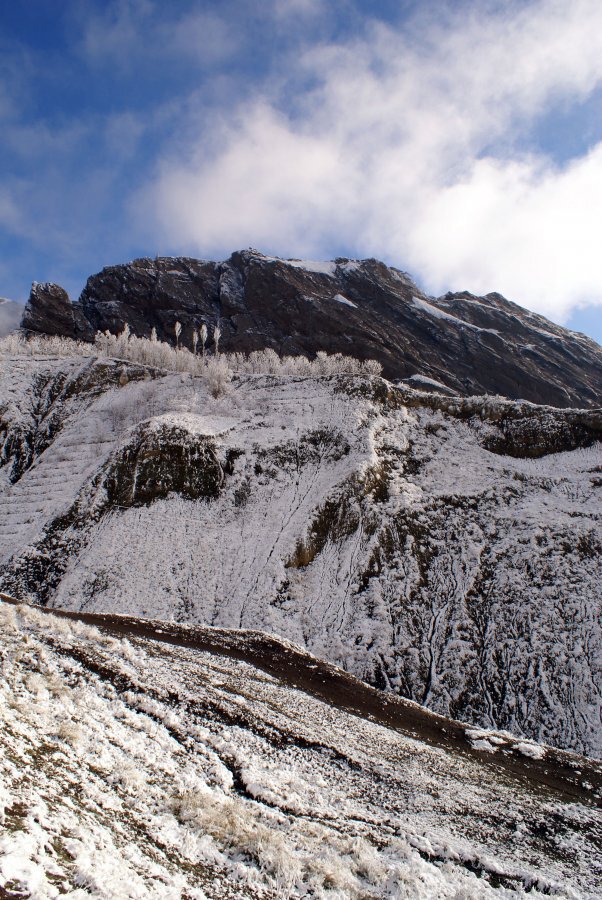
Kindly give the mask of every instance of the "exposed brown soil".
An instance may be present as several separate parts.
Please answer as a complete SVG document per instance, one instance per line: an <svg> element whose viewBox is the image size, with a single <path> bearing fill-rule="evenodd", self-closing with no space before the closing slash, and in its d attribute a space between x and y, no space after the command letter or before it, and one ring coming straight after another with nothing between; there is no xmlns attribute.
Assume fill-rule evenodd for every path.
<svg viewBox="0 0 602 900"><path fill-rule="evenodd" d="M474 750L466 738L466 724L433 713L414 703L373 688L340 669L270 635L254 631L240 631L153 621L122 615L82 613L36 607L41 612L86 623L114 636L156 641L244 661L279 679L284 683L341 709L393 729L417 740L478 759L480 764L531 790L545 791L556 799L602 806L602 763L550 747L543 759L533 759L511 750L491 754ZM0 592L0 600L18 605L20 601Z"/></svg>

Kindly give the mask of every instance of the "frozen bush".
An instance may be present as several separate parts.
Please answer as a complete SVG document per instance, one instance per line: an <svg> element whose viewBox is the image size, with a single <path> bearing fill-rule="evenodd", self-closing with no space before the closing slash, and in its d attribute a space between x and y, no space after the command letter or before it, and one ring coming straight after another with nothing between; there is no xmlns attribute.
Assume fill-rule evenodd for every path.
<svg viewBox="0 0 602 900"><path fill-rule="evenodd" d="M0 357L15 356L48 357L64 357L93 356L98 354L93 345L75 341L64 337L43 335L26 337L22 334L17 332L8 335L0 339Z"/></svg>
<svg viewBox="0 0 602 900"><path fill-rule="evenodd" d="M57 732L57 737L61 740L75 747L81 743L84 737L82 730L76 723L71 720L64 720L59 725Z"/></svg>
<svg viewBox="0 0 602 900"><path fill-rule="evenodd" d="M226 395L230 389L232 374L229 368L227 360L222 357L213 357L208 360L205 369L205 375L211 395L216 398Z"/></svg>
<svg viewBox="0 0 602 900"><path fill-rule="evenodd" d="M382 372L382 365L377 361L372 359L368 359L361 363L361 370L362 374L370 375L375 376L380 376Z"/></svg>

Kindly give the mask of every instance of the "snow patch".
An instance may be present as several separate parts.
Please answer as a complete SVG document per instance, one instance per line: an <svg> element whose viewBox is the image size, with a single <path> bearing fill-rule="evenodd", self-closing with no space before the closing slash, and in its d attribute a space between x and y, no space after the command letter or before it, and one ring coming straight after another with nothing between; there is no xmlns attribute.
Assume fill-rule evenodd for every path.
<svg viewBox="0 0 602 900"><path fill-rule="evenodd" d="M525 741L514 744L513 748L524 756L536 759L541 759L545 757L546 753L545 747L529 742L523 742Z"/></svg>
<svg viewBox="0 0 602 900"><path fill-rule="evenodd" d="M467 328L473 331L494 334L499 336L499 331L495 329L484 329L444 311L422 299L415 296L412 299L412 305L417 308L435 318L448 321L459 327Z"/></svg>
<svg viewBox="0 0 602 900"><path fill-rule="evenodd" d="M410 382L421 384L432 387L436 389L441 389L448 393L451 390L448 386L441 382L421 374L417 373L403 380L405 383Z"/></svg>
<svg viewBox="0 0 602 900"><path fill-rule="evenodd" d="M348 274L356 271L362 267L362 262L359 260L347 260L346 262L337 262L337 268L344 273Z"/></svg>
<svg viewBox="0 0 602 900"><path fill-rule="evenodd" d="M337 293L333 298L336 302L353 308L357 308L357 304L356 304L341 294Z"/></svg>
<svg viewBox="0 0 602 900"><path fill-rule="evenodd" d="M278 260L289 266L307 271L312 273L333 276L335 275L337 266L333 261L292 260Z"/></svg>

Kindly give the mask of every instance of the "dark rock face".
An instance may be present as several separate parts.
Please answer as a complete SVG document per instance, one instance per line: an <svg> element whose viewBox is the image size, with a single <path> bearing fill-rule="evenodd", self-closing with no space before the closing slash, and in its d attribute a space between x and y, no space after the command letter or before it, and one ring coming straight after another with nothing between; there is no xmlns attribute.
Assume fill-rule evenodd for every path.
<svg viewBox="0 0 602 900"><path fill-rule="evenodd" d="M66 291L60 286L50 283L33 283L31 290L30 297L24 311L22 320L21 327L27 331L58 335L70 338L88 341L93 341L95 331L83 313L81 306L77 304L72 304Z"/></svg>
<svg viewBox="0 0 602 900"><path fill-rule="evenodd" d="M137 336L149 336L154 326L160 339L175 342L174 326L177 320L182 326L181 342L190 344L192 328L204 322L215 323L220 315L218 264L183 258L160 258L155 260L145 259L137 260L127 265L110 267L89 279L78 303L94 332L107 330L119 334L126 322Z"/></svg>
<svg viewBox="0 0 602 900"><path fill-rule="evenodd" d="M492 435L485 441L484 446L493 452L520 458L540 458L551 453L560 453L591 446L602 439L602 414L601 410L581 411L568 410L565 414L557 413L550 409L536 408L526 415L514 418L510 415L505 416L498 424L498 435Z"/></svg>
<svg viewBox="0 0 602 900"><path fill-rule="evenodd" d="M66 291L61 287L55 284L34 282L32 286L29 300L25 308L22 321L22 327L27 330L58 334L71 338L75 338L75 323L72 304Z"/></svg>
<svg viewBox="0 0 602 900"><path fill-rule="evenodd" d="M147 504L176 492L187 499L214 498L218 496L225 476L211 441L192 441L189 434L178 428L164 426L160 429L148 432L143 426L129 444L120 450L112 461L105 476L104 485L109 503L123 508Z"/></svg>
<svg viewBox="0 0 602 900"><path fill-rule="evenodd" d="M34 288L23 321L24 329L90 340L98 329L119 333L126 322L136 335L149 336L154 326L160 339L175 342L175 321L182 323L181 343L192 346L192 330L205 321L210 331L218 321L222 331L221 350L247 352L271 347L281 354L313 356L319 349L382 362L384 375L390 379L410 379L415 375L438 382L457 394L493 394L561 407L590 407L599 405L602 394L602 350L593 340L562 328L492 293L481 298L467 293L451 294L435 299L426 296L406 274L373 259L354 261L341 258L327 264L275 259L252 250L235 252L227 262L218 263L185 258L140 259L125 265L110 267L89 279L79 301L68 307L65 293L55 286L39 285Z"/></svg>

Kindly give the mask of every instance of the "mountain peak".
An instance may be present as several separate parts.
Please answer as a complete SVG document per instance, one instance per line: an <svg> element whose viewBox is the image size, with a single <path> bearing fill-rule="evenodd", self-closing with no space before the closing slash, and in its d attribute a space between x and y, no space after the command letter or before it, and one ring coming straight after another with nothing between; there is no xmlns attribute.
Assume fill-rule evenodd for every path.
<svg viewBox="0 0 602 900"><path fill-rule="evenodd" d="M65 292L56 285L34 285L22 322L24 330L92 340L96 331L120 332L126 323L135 335L149 336L154 327L160 339L175 341L175 322L182 324L180 342L191 347L193 331L205 323L210 329L220 322L222 351L244 353L271 347L280 354L313 356L320 350L379 360L388 379L403 380L418 376L435 381L460 394L494 394L562 407L598 405L602 394L602 350L598 345L514 304L496 292L479 297L468 292L448 293L436 299L425 294L408 274L375 259L355 260L342 257L327 261L278 258L248 247L220 262L183 257L143 258L107 268L90 277L77 303L71 304Z"/></svg>

